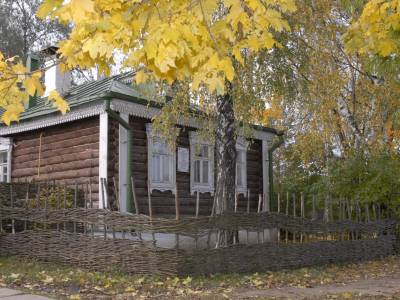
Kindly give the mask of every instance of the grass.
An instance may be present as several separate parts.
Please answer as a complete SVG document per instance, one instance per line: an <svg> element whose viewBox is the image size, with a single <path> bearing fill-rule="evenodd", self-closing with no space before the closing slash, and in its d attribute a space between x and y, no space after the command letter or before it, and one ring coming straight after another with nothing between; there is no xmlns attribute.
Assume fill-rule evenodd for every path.
<svg viewBox="0 0 400 300"><path fill-rule="evenodd" d="M271 272L251 274L234 274L179 278L163 278L152 276L129 275L118 272L93 272L74 267L67 267L51 264L40 263L34 260L12 257L0 258L0 286L27 290L31 292L52 295L60 299L116 299L141 298L145 299L154 298L209 299L229 298L234 297L235 293L244 289L251 289L282 288L289 286L302 287L310 287L335 283L346 283L366 278L379 278L395 274L400 274L400 258L393 256L384 259L361 263L335 266L335 265Z"/></svg>

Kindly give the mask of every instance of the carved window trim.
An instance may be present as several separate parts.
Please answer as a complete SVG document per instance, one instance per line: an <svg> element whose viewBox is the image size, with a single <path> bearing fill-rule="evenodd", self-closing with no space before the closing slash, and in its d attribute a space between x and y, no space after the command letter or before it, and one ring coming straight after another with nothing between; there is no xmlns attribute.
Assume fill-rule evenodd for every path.
<svg viewBox="0 0 400 300"><path fill-rule="evenodd" d="M0 182L11 182L11 172L12 144L12 140L9 138L0 138L0 153L5 153L6 155L6 162L2 163L1 161L0 163ZM4 172L4 168L6 168L7 172L5 177L6 177L4 180L3 176Z"/></svg>
<svg viewBox="0 0 400 300"><path fill-rule="evenodd" d="M153 180L153 152L154 154L153 146L155 138L162 140L160 141L165 141L165 139L159 135L154 132L153 127L151 123L147 123L146 126L147 139L148 151L148 181L150 193L154 190L158 190L162 192L169 191L176 195L176 151L171 149L170 147L166 147L165 149L169 158L168 163L168 172L169 182L158 182Z"/></svg>
<svg viewBox="0 0 400 300"><path fill-rule="evenodd" d="M247 156L248 142L243 138L239 138L237 139L236 148L237 153L236 166L236 175L235 182L236 192L238 195L242 193L245 197L247 193ZM241 153L243 156L243 160L240 164L241 168L240 167L241 172L240 176L242 183L241 185L238 185L238 158Z"/></svg>
<svg viewBox="0 0 400 300"><path fill-rule="evenodd" d="M201 137L198 132L191 131L189 132L190 150L190 183L191 193L193 196L196 192L203 193L209 193L214 196L215 188L214 168L215 152L215 143L211 141L208 141ZM195 182L195 164L198 160L201 162L208 161L208 179L209 179L207 184ZM208 149L208 158L196 158L196 147L200 147L205 145ZM199 175L202 176L202 174Z"/></svg>

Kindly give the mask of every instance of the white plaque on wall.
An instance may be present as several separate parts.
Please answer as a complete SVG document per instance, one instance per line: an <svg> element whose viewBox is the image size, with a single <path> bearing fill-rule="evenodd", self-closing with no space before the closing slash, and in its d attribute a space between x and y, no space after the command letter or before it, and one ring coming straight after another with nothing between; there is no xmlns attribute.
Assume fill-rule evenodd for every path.
<svg viewBox="0 0 400 300"><path fill-rule="evenodd" d="M178 172L189 172L189 150L188 148L184 148L178 147Z"/></svg>

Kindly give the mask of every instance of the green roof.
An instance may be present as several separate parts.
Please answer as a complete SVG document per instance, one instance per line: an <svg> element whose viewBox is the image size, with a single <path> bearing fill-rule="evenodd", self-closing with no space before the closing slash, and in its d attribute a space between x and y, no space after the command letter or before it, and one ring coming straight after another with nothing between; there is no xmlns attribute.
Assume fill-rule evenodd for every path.
<svg viewBox="0 0 400 300"><path fill-rule="evenodd" d="M136 93L131 86L130 87L134 74L132 71L124 74L114 76L72 87L68 92L62 95L64 99L68 102L71 109L98 100L99 97L113 91L113 88L116 82L123 84L129 89L131 93ZM48 101L47 97L41 97L36 99L36 105L22 113L20 120L22 121L33 118L58 112L51 101ZM137 97L141 97L139 93L137 93Z"/></svg>
<svg viewBox="0 0 400 300"><path fill-rule="evenodd" d="M83 106L89 106L93 103L97 103L105 97L111 97L153 107L162 107L162 103L150 100L152 97L149 91L154 89L152 85L142 85L133 87L134 72L129 72L121 74L82 84L83 85L73 86L66 94L65 92L62 96L69 104L71 111ZM36 98L36 104L21 114L19 125L31 119L39 119L42 117L53 114L62 114L54 106L52 102L45 97ZM253 126L257 130L265 131L273 133L277 135L282 135L283 133L273 128L256 125ZM6 126L3 123L0 127ZM0 109L0 117L2 113Z"/></svg>

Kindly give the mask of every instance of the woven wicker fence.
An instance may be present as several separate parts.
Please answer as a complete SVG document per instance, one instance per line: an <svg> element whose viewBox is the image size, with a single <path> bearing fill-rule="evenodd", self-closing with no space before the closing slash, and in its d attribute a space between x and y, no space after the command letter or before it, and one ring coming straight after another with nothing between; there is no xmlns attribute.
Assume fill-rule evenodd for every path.
<svg viewBox="0 0 400 300"><path fill-rule="evenodd" d="M372 220L368 218L363 222L351 218L326 221L294 216L277 212L235 212L212 216L182 217L178 219L157 218L144 215L122 213L114 211L95 209L79 190L62 188L40 189L34 197L32 192L23 191L19 193L15 186L6 186L8 198L0 199L0 256L15 256L35 258L45 262L51 262L82 267L93 270L117 269L124 272L138 274L176 275L205 274L225 272L256 272L286 268L292 268L337 262L357 261L386 256L394 253L397 243L395 235L397 220L377 218Z"/></svg>

